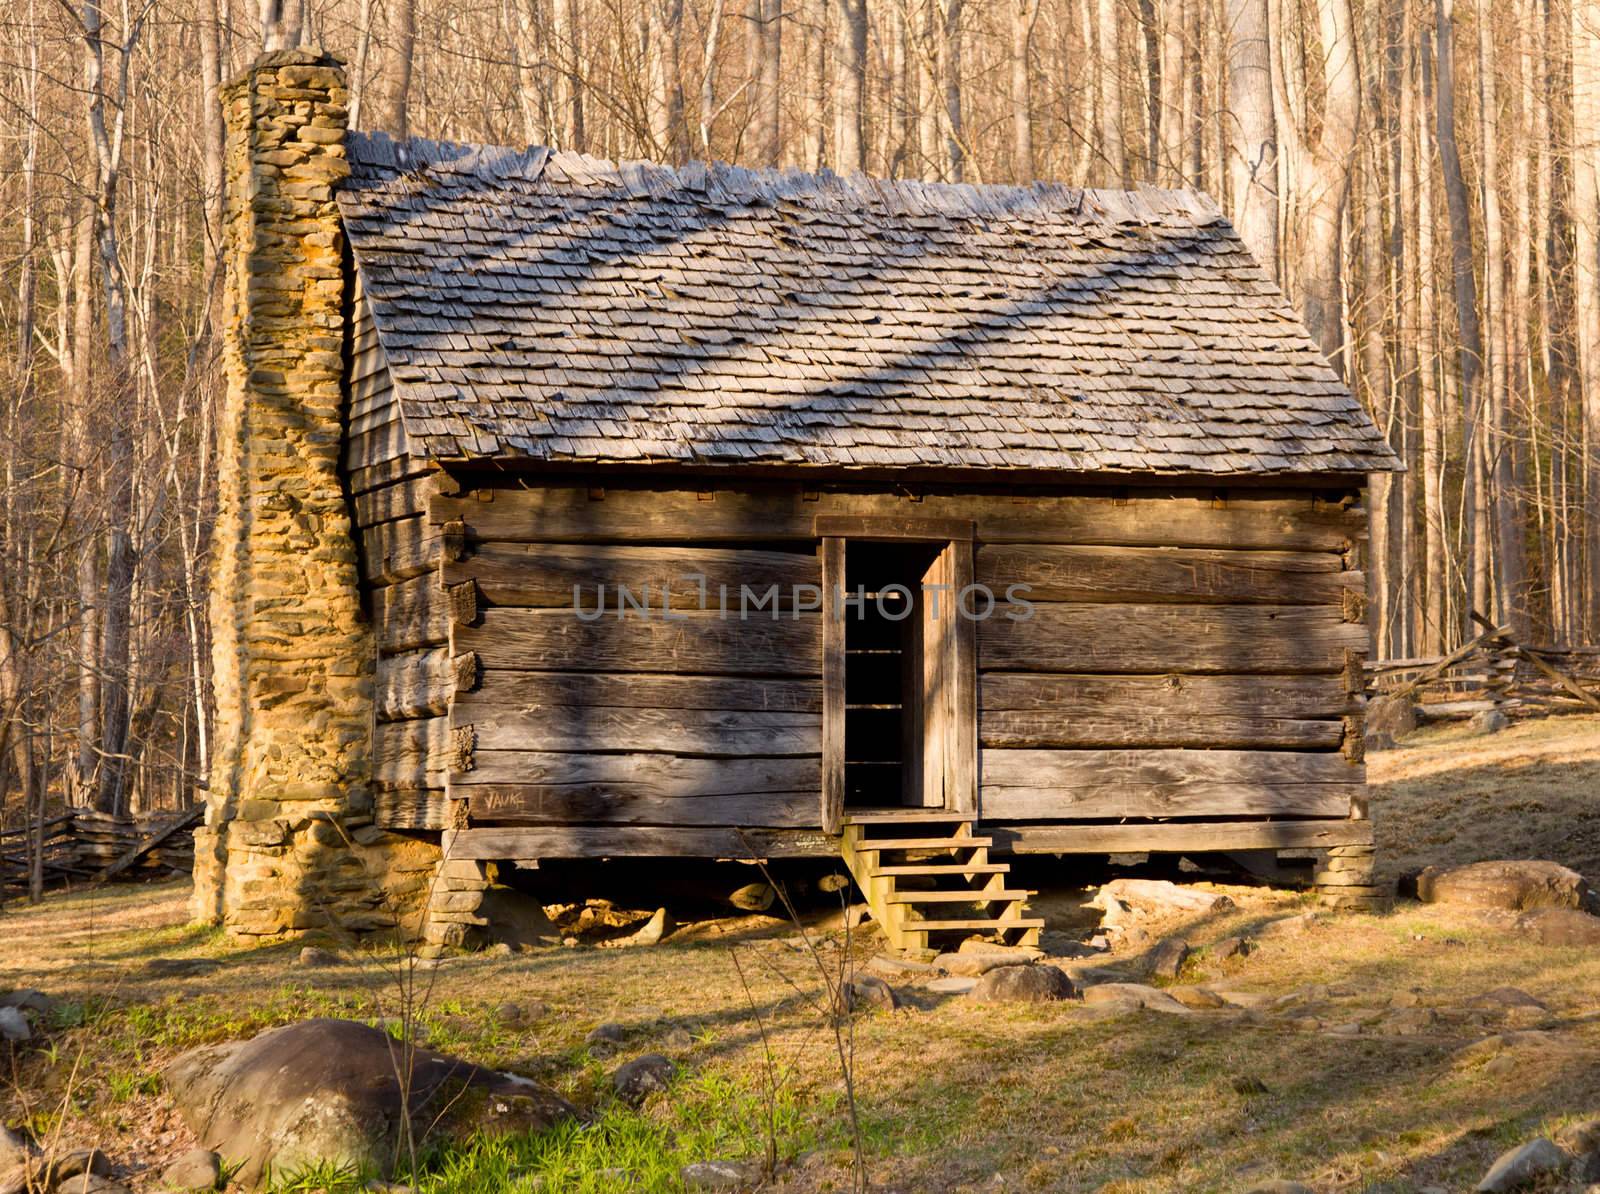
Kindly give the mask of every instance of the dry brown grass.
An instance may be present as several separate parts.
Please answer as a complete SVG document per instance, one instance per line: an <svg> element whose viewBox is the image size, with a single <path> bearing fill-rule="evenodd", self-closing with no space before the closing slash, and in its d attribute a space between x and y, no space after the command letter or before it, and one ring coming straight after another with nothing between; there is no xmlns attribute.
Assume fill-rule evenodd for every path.
<svg viewBox="0 0 1600 1194"><path fill-rule="evenodd" d="M1194 978L1258 997L1289 997L1283 1007L1172 1017L1145 1013L1107 1018L1080 1004L996 1008L910 989L911 1009L863 1019L857 1034L857 1078L876 1186L913 1192L985 1187L999 1173L1007 1189L1136 1193L1238 1190L1264 1176L1294 1177L1321 1191L1467 1190L1500 1149L1577 1116L1600 1114L1600 958L1579 951L1543 949L1449 910L1407 905L1391 916L1326 917L1302 935L1265 938L1254 956L1217 965L1200 958ZM83 1044L89 1064L71 1127L78 1138L151 1165L187 1144L161 1092L126 1088L184 1047L312 1013L371 1016L374 959L316 971L292 966L293 947L234 952L213 935L183 928L183 891L172 885L54 899L40 909L10 909L0 923L0 985L37 984L68 1000L107 999L116 1009L94 1029L61 1029L56 1038L63 1054ZM581 1039L598 1021L616 1020L632 1028L631 1049L660 1048L670 1024L692 1025L695 1043L676 1052L695 1082L757 1092L763 1080L761 1042L722 936L649 949L554 949L503 959L471 957L446 962L425 1021L432 1041L481 1062L539 1074L585 1105L603 1101L605 1065L586 1059ZM1597 875L1592 792L1600 719L1566 719L1472 742L1440 733L1409 749L1374 758L1375 806L1389 869L1491 856L1553 856ZM831 1040L769 963L806 983L808 964L767 924L748 940L752 991L783 1054L800 1056L789 1089L800 1111L784 1147L809 1151L786 1172L784 1190L841 1190L849 1161ZM1237 910L1181 930L1197 947L1306 907L1301 897L1240 888ZM139 968L155 954L219 957L222 968L196 978L151 980ZM1476 995L1514 985L1547 1002L1550 1012L1511 1015L1471 1006ZM703 1086L650 1106L645 1114L676 1130L686 1124ZM547 1010L524 1028L500 1024L496 1004L537 998ZM1529 1044L1462 1052L1508 1028L1541 1027ZM44 1061L32 1056L23 1070L36 1093L59 1085ZM1239 1094L1235 1082L1258 1077L1268 1094ZM1075 915L1073 899L1042 901L1063 918ZM1137 973L1137 955L1117 958L1112 968Z"/></svg>

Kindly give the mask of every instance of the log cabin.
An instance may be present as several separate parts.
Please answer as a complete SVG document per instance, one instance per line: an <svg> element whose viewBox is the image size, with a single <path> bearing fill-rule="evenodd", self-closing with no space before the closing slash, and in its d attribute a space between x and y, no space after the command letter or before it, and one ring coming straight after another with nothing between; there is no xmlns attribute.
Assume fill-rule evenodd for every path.
<svg viewBox="0 0 1600 1194"><path fill-rule="evenodd" d="M1362 753L1364 483L1397 459L1213 201L1197 192L923 184L706 165L617 164L545 148L509 150L349 132L339 61L302 49L265 56L229 90L228 372L215 590L219 732L198 897L203 912L244 934L292 931L327 916L358 927L382 921L384 900L423 900L433 945L470 942L496 867L555 859L843 857L893 944L921 948L943 933L1038 934L1006 861L1022 854L1315 852L1317 886L1344 904L1374 899Z"/></svg>

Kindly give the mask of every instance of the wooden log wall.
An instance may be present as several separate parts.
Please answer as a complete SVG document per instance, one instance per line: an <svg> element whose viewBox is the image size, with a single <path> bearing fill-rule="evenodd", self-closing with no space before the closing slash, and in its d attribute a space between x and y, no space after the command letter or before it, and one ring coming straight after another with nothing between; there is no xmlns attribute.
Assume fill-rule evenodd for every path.
<svg viewBox="0 0 1600 1194"><path fill-rule="evenodd" d="M426 518L429 499L445 480L433 466L412 456L384 356L356 277L358 287L351 324L348 431L344 451L361 567L378 647L374 749L375 820L381 827L403 829L443 829L448 823L445 776L450 735L447 714L456 674L448 650L450 619L472 615L459 607L463 596L445 589L441 572L441 534Z"/></svg>
<svg viewBox="0 0 1600 1194"><path fill-rule="evenodd" d="M891 493L752 484L710 490L593 484L471 490L430 500L430 534L454 536L464 553L444 567L445 586L472 585L478 620L454 623L449 655L430 661L414 646L406 659L411 678L469 664L470 682L451 699L451 795L468 799L470 824L547 827L570 824L808 828L818 825L820 770L819 622L809 608L742 622L702 612L700 573L714 606L720 584L817 584L817 517L969 520L976 527L976 580L1002 596L1008 585L1030 584L1031 619L1012 620L1003 607L978 627L980 814L985 820L1307 817L1344 819L1361 812L1360 663L1368 647L1356 554L1366 526L1353 491L1176 489ZM573 614L573 586L651 585L653 615L583 621ZM384 692L391 704L427 682L412 678ZM663 586L680 619L662 619Z"/></svg>

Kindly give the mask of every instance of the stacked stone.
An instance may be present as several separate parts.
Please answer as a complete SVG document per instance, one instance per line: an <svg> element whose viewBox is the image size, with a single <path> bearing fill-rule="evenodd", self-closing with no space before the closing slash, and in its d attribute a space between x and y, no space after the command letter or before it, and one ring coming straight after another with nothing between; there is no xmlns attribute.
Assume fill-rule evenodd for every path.
<svg viewBox="0 0 1600 1194"><path fill-rule="evenodd" d="M1314 866L1313 882L1323 904L1340 910L1361 911L1382 911L1393 903L1393 890L1374 883L1375 849L1372 845L1332 846L1318 852Z"/></svg>
<svg viewBox="0 0 1600 1194"><path fill-rule="evenodd" d="M421 931L422 949L425 955L481 944L484 929L489 921L479 911L485 895L494 880L493 864L472 860L448 858L448 841L450 834L446 834L446 858L439 864L437 875L431 888Z"/></svg>
<svg viewBox="0 0 1600 1194"><path fill-rule="evenodd" d="M386 928L418 909L438 850L372 827L372 730L375 645L360 606L355 544L339 471L346 294L342 228L333 192L348 172L344 145L348 98L341 61L316 50L268 53L225 89L228 190L225 233L224 354L226 393L219 429L219 499L211 595L217 732L205 827L196 833L195 899L197 916L248 938L324 927L362 932Z"/></svg>

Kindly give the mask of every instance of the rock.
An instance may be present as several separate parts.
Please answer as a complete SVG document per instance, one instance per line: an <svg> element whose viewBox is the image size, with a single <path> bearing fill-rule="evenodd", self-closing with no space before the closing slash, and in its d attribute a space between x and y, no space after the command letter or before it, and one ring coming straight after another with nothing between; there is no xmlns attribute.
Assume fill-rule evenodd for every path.
<svg viewBox="0 0 1600 1194"><path fill-rule="evenodd" d="M258 1184L269 1159L276 1170L290 1171L320 1163L385 1171L395 1156L402 1106L401 1089L395 1075L395 1041L384 1031L346 1020L319 1017L264 1032L251 1039L191 1050L177 1058L164 1072L165 1083L179 1113L194 1135L240 1166L235 1180L247 1187ZM573 1108L551 1092L524 1078L483 1070L459 1059L419 1048L414 1055L408 1104L420 1128L433 1123L448 1107L447 1131L458 1124L467 1132L481 1125L461 1122L482 1106L481 1100L462 1097L464 1088L521 1107L519 1122L545 1127L576 1114Z"/></svg>
<svg viewBox="0 0 1600 1194"><path fill-rule="evenodd" d="M687 1029L679 1025L672 1025L662 1037L662 1042L665 1047L679 1051L687 1050L693 1047L693 1036Z"/></svg>
<svg viewBox="0 0 1600 1194"><path fill-rule="evenodd" d="M1236 1093L1249 1097L1265 1095L1270 1093L1269 1089L1263 1081L1254 1075L1242 1075L1234 1078L1231 1082L1231 1087Z"/></svg>
<svg viewBox="0 0 1600 1194"><path fill-rule="evenodd" d="M1196 1010L1215 1010L1229 1006L1228 1001L1211 989L1199 986L1175 986L1165 989L1167 993L1186 1007Z"/></svg>
<svg viewBox="0 0 1600 1194"><path fill-rule="evenodd" d="M31 988L23 988L0 997L0 1008L9 1007L43 1016L51 1014L56 1006L56 1001L39 990Z"/></svg>
<svg viewBox="0 0 1600 1194"><path fill-rule="evenodd" d="M660 906L640 929L623 939L620 943L631 946L649 946L659 944L671 929L667 909Z"/></svg>
<svg viewBox="0 0 1600 1194"><path fill-rule="evenodd" d="M548 1006L541 1001L533 1000L524 1002L504 1002L497 1006L495 1014L498 1020L503 1024L510 1027L523 1027L548 1015Z"/></svg>
<svg viewBox="0 0 1600 1194"><path fill-rule="evenodd" d="M1600 947L1600 918L1572 908L1540 908L1525 913L1517 918L1514 927L1540 945L1554 947Z"/></svg>
<svg viewBox="0 0 1600 1194"><path fill-rule="evenodd" d="M304 967L322 967L340 964L341 958L331 950L314 946L306 946L300 950L297 960L298 965Z"/></svg>
<svg viewBox="0 0 1600 1194"><path fill-rule="evenodd" d="M619 1067L612 1075L612 1084L618 1096L630 1105L639 1106L650 1094L666 1091L678 1068L671 1060L659 1053L648 1053L635 1058Z"/></svg>
<svg viewBox="0 0 1600 1194"><path fill-rule="evenodd" d="M1230 936L1213 943L1206 951L1206 957L1216 961L1226 961L1236 957L1247 957L1253 947L1247 939L1237 936Z"/></svg>
<svg viewBox="0 0 1600 1194"><path fill-rule="evenodd" d="M17 1043L25 1042L31 1039L33 1034L31 1027L21 1011L14 1007L2 1007L0 1011L0 1038L8 1042Z"/></svg>
<svg viewBox="0 0 1600 1194"><path fill-rule="evenodd" d="M143 972L150 977L194 977L210 973L220 968L222 963L214 959L193 958L155 958L148 961L143 968Z"/></svg>
<svg viewBox="0 0 1600 1194"><path fill-rule="evenodd" d="M1463 905L1471 907L1525 911L1536 908L1582 909L1587 887L1582 875L1552 861L1522 860L1484 862L1450 868L1428 867L1417 876L1417 895L1422 902Z"/></svg>
<svg viewBox="0 0 1600 1194"><path fill-rule="evenodd" d="M498 941L487 946L482 952L486 958L499 959L510 959L514 953L512 945L505 941Z"/></svg>
<svg viewBox="0 0 1600 1194"><path fill-rule="evenodd" d="M764 882L756 882L739 887L728 896L728 901L735 908L745 912L758 913L765 912L772 908L777 898L777 892L772 886Z"/></svg>
<svg viewBox="0 0 1600 1194"><path fill-rule="evenodd" d="M12 1167L26 1164L38 1155L39 1150L29 1137L0 1124L0 1173L8 1172Z"/></svg>
<svg viewBox="0 0 1600 1194"><path fill-rule="evenodd" d="M1524 1187L1542 1177L1558 1173L1567 1166L1567 1157L1551 1140L1541 1137L1505 1152L1498 1158L1474 1188L1476 1194L1501 1194Z"/></svg>
<svg viewBox="0 0 1600 1194"><path fill-rule="evenodd" d="M1163 880L1131 879L1116 879L1102 886L1088 906L1102 909L1104 913L1103 923L1108 926L1121 924L1130 918L1141 915L1200 915L1233 909L1233 901L1225 895L1182 886Z"/></svg>
<svg viewBox="0 0 1600 1194"><path fill-rule="evenodd" d="M1312 1188L1301 1183L1282 1179L1273 1179L1253 1185L1246 1190L1244 1194L1315 1194Z"/></svg>
<svg viewBox="0 0 1600 1194"><path fill-rule="evenodd" d="M845 890L852 884L849 876L841 872L834 872L822 877L818 882L818 888L821 892L831 894Z"/></svg>
<svg viewBox="0 0 1600 1194"><path fill-rule="evenodd" d="M162 1186L168 1189L190 1191L203 1191L215 1189L221 1179L221 1160L218 1154L205 1148L195 1148L179 1156L164 1169L161 1178Z"/></svg>
<svg viewBox="0 0 1600 1194"><path fill-rule="evenodd" d="M97 1148L71 1150L46 1162L41 1172L41 1181L47 1187L58 1185L67 1179L83 1176L106 1177L110 1171L110 1161L106 1154Z"/></svg>
<svg viewBox="0 0 1600 1194"><path fill-rule="evenodd" d="M858 974L846 982L844 989L845 1006L848 1011L891 1011L901 1006L901 1001L892 987L881 978L868 974Z"/></svg>
<svg viewBox="0 0 1600 1194"><path fill-rule="evenodd" d="M1495 989L1476 996L1467 1001L1466 1006L1476 1008L1526 1008L1538 1011L1548 1011L1548 1005L1518 988L1508 986Z"/></svg>
<svg viewBox="0 0 1600 1194"><path fill-rule="evenodd" d="M1172 1014L1193 1014L1191 1010L1168 993L1142 984L1113 982L1083 988L1083 1000L1088 1005L1119 1005Z"/></svg>
<svg viewBox="0 0 1600 1194"><path fill-rule="evenodd" d="M1407 698L1380 696L1368 701L1364 713L1364 744L1367 750L1374 751L1394 749L1405 736L1415 731L1418 726L1415 703Z"/></svg>
<svg viewBox="0 0 1600 1194"><path fill-rule="evenodd" d="M685 1188L690 1191L716 1191L725 1190L740 1191L753 1188L760 1180L760 1172L757 1166L749 1162L716 1160L697 1162L684 1166L680 1171L680 1177Z"/></svg>
<svg viewBox="0 0 1600 1194"><path fill-rule="evenodd" d="M864 969L886 978L906 978L937 974L940 969L937 964L893 957L884 953L873 956L865 965Z"/></svg>
<svg viewBox="0 0 1600 1194"><path fill-rule="evenodd" d="M1490 734L1499 732L1509 727L1511 719L1502 711L1496 708L1480 711L1473 714L1470 720L1470 726L1473 732L1480 734Z"/></svg>
<svg viewBox="0 0 1600 1194"><path fill-rule="evenodd" d="M1023 964L1036 960L1042 956L1042 950L1032 946L1010 946L980 937L969 937L961 942L956 952L961 955L974 955L1003 957L1011 959L1014 964Z"/></svg>
<svg viewBox="0 0 1600 1194"><path fill-rule="evenodd" d="M585 1045L619 1045L625 1041L627 1033L623 1026L617 1023L607 1022L597 1026L588 1033L585 1038Z"/></svg>
<svg viewBox="0 0 1600 1194"><path fill-rule="evenodd" d="M986 972L969 993L968 997L979 1002L1016 1002L1037 1003L1058 1001L1071 998L1076 994L1076 989L1065 973L1053 966L1025 964L1000 967Z"/></svg>
<svg viewBox="0 0 1600 1194"><path fill-rule="evenodd" d="M87 1173L65 1179L54 1187L54 1194L130 1194L127 1187L105 1176Z"/></svg>
<svg viewBox="0 0 1600 1194"><path fill-rule="evenodd" d="M1257 930L1259 936L1266 937L1296 936L1304 933L1317 924L1320 918L1316 912L1308 912L1267 922Z"/></svg>
<svg viewBox="0 0 1600 1194"><path fill-rule="evenodd" d="M977 978L994 969L1018 965L1020 960L1010 954L973 952L969 953L943 953L934 958L933 966L947 974L968 977ZM1028 959L1019 964L1025 964Z"/></svg>
<svg viewBox="0 0 1600 1194"><path fill-rule="evenodd" d="M976 988L979 980L975 977L963 976L951 976L932 980L927 983L925 989L932 993L950 995L959 995L968 994Z"/></svg>
<svg viewBox="0 0 1600 1194"><path fill-rule="evenodd" d="M1156 977L1176 979L1180 973L1191 952L1188 943L1173 937L1160 942L1150 953L1148 959L1149 973Z"/></svg>

